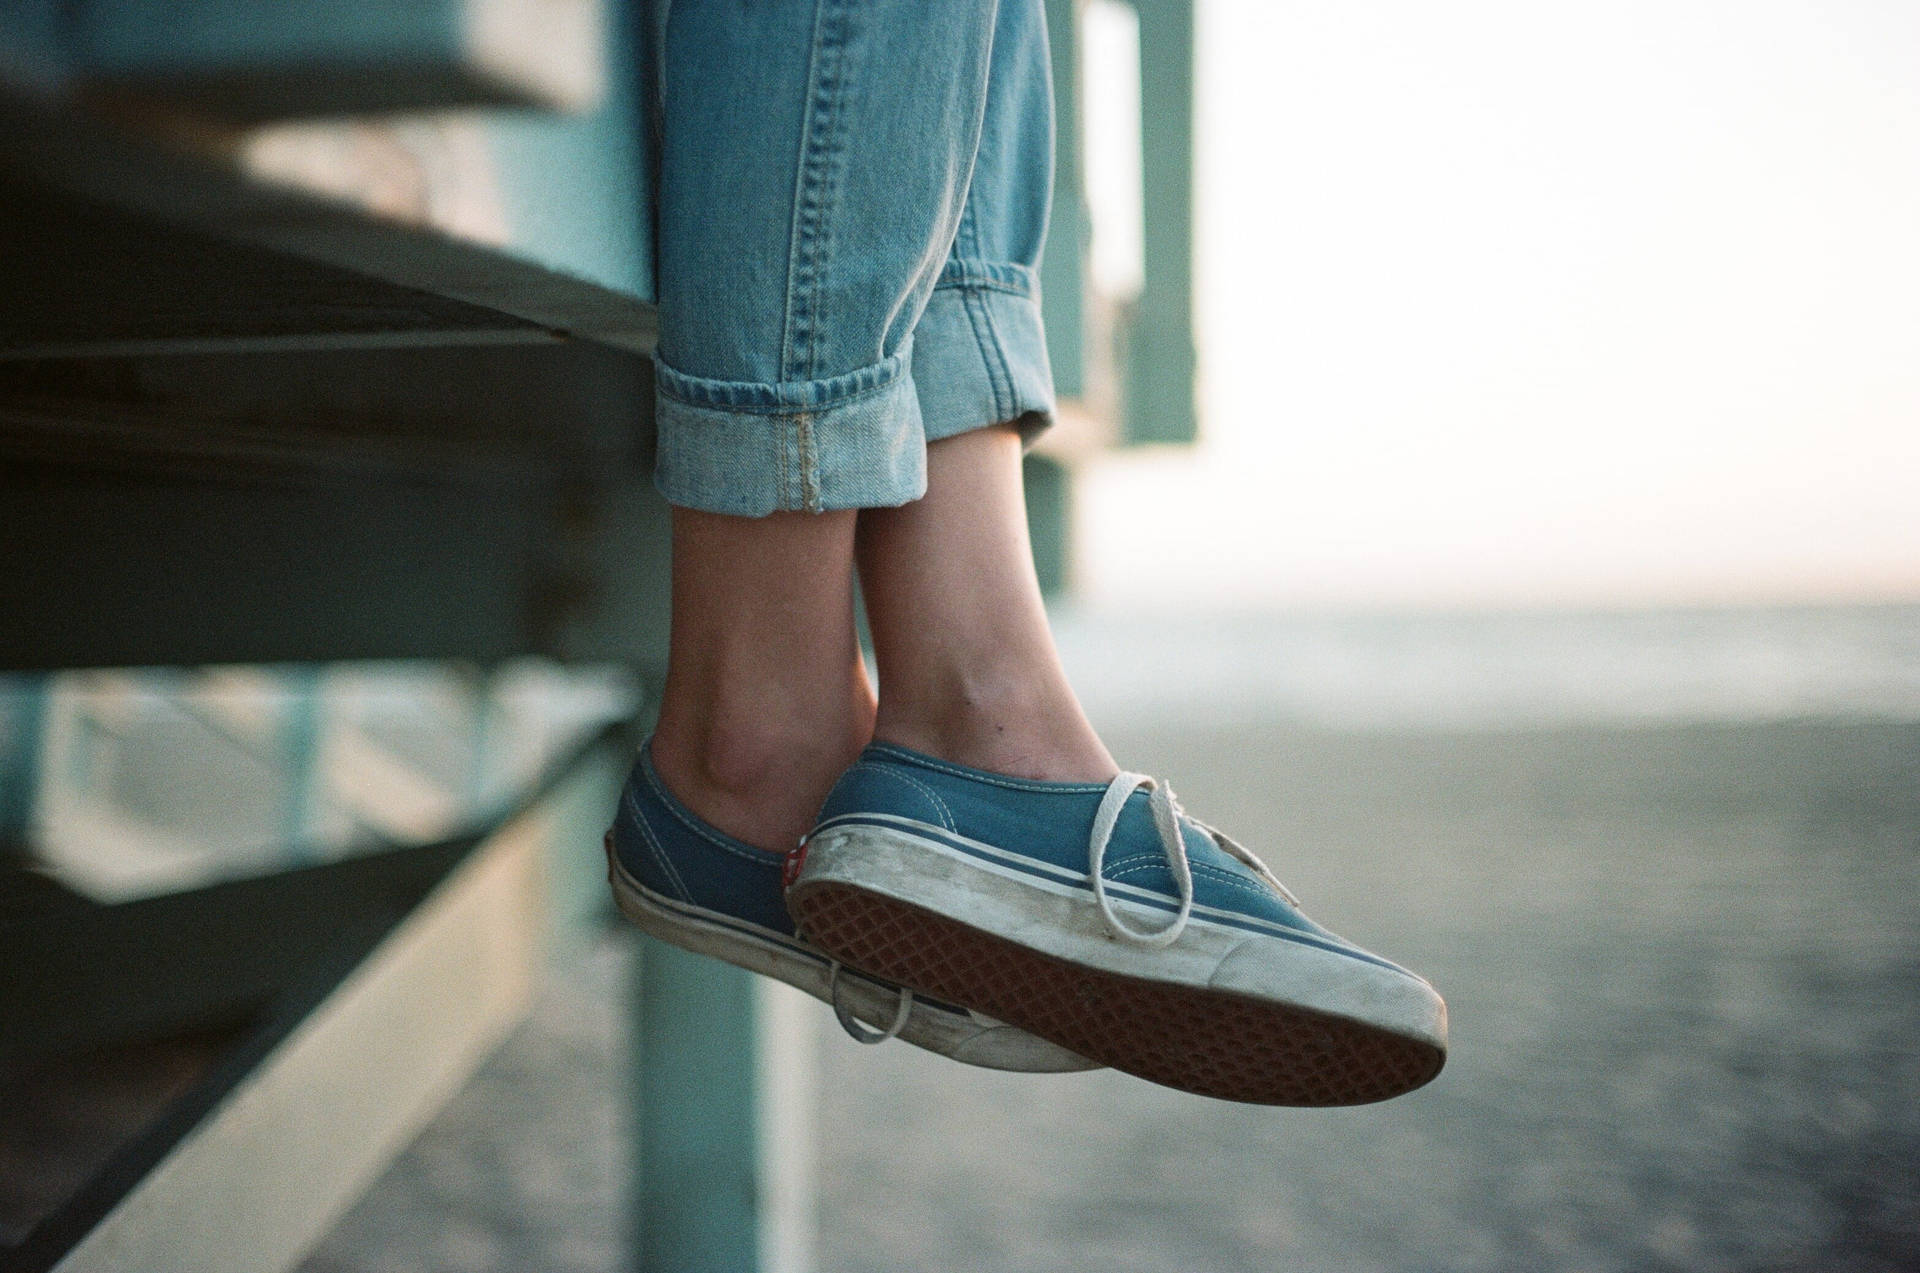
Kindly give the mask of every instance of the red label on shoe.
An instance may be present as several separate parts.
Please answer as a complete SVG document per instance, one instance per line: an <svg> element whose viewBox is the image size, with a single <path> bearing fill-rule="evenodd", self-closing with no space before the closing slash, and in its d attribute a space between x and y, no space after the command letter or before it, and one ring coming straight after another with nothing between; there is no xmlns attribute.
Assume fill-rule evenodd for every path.
<svg viewBox="0 0 1920 1273"><path fill-rule="evenodd" d="M790 887L794 884L804 866L808 844L803 840L800 844L785 854L783 863L782 876L783 888Z"/></svg>

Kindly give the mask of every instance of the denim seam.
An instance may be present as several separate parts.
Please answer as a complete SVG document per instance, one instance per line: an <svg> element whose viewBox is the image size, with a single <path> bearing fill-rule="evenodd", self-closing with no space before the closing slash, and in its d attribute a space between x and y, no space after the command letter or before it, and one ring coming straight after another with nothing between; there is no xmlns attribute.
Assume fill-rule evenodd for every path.
<svg viewBox="0 0 1920 1273"><path fill-rule="evenodd" d="M842 104L845 79L845 11L839 0L818 0L809 67L810 90L803 124L790 245L786 303L782 339L782 381L814 381L819 355L818 333L823 328L821 280L826 269L828 230L838 166L846 154L838 133L844 125ZM808 410L778 412L791 420L777 444L779 457L777 479L783 507L820 511L820 479Z"/></svg>
<svg viewBox="0 0 1920 1273"><path fill-rule="evenodd" d="M998 351L985 305L977 291L966 291L961 294L993 398L993 424L1008 419L1012 413L1009 404L1012 396L1010 384L1003 380L1004 364L996 356Z"/></svg>
<svg viewBox="0 0 1920 1273"><path fill-rule="evenodd" d="M990 315L978 291L969 289L961 294L993 395L993 423L1011 418L1013 396L1011 372L1006 365ZM964 208L956 238L970 243L970 259L980 259L983 254L980 246L974 199L970 195Z"/></svg>
<svg viewBox="0 0 1920 1273"><path fill-rule="evenodd" d="M1005 342L998 329L992 307L987 304L984 295L976 295L991 343L990 350L983 351L983 355L997 365L999 380L1005 387L1006 403L1000 414L1001 420L1011 420L1015 417L1016 397L1013 373L1007 356Z"/></svg>
<svg viewBox="0 0 1920 1273"><path fill-rule="evenodd" d="M805 511L818 514L823 509L820 486L819 461L812 424L813 418L812 413L803 412L796 417L795 424L801 463L801 495Z"/></svg>
<svg viewBox="0 0 1920 1273"><path fill-rule="evenodd" d="M703 402L659 387L660 395L691 408L735 414L749 414L789 416L815 415L892 390L899 376L880 384L859 390L825 403L806 404Z"/></svg>
<svg viewBox="0 0 1920 1273"><path fill-rule="evenodd" d="M935 280L935 289L972 286L984 287L1007 291L1032 299L1037 294L1038 282L1035 272L1028 267L987 259L983 254L950 258ZM981 253L977 243L970 251ZM956 249L960 245L956 234ZM977 240L977 225L974 229Z"/></svg>
<svg viewBox="0 0 1920 1273"><path fill-rule="evenodd" d="M785 284L782 300L782 321L780 351L781 379L788 379L793 341L794 303L803 248L803 235L806 207L806 190L810 177L809 158L813 138L815 93L808 91L798 138ZM810 91L818 78L822 44L820 29L825 5L817 3L807 76Z"/></svg>
<svg viewBox="0 0 1920 1273"><path fill-rule="evenodd" d="M775 477L779 498L779 504L782 509L792 507L791 494L790 466L787 448L782 440L776 447L777 464Z"/></svg>
<svg viewBox="0 0 1920 1273"><path fill-rule="evenodd" d="M991 291L1003 293L1025 300L1035 299L1029 291L1019 286L994 280L973 278L961 278L953 281L936 283L933 291Z"/></svg>
<svg viewBox="0 0 1920 1273"><path fill-rule="evenodd" d="M847 17L843 0L819 0L816 11L810 95L805 119L787 302L787 329L783 337L783 380L814 380L820 353L818 335L827 322L820 310L824 296L820 285L828 264L829 228L839 169L846 152L840 134L844 130L847 45L844 27Z"/></svg>

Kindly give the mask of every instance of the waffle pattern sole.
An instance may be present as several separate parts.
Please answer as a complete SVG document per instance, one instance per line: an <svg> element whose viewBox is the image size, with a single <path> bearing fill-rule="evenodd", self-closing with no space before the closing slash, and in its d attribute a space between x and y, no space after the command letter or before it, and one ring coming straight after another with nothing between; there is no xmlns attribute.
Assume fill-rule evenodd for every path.
<svg viewBox="0 0 1920 1273"><path fill-rule="evenodd" d="M1072 964L902 901L837 882L820 881L790 890L789 907L808 939L853 968L968 1006L1118 1069L1175 1088L1227 1100L1287 1106L1345 1106L1381 1101L1421 1087L1439 1074L1445 1053L1429 1044L1337 1017L1212 990L1153 982Z"/></svg>

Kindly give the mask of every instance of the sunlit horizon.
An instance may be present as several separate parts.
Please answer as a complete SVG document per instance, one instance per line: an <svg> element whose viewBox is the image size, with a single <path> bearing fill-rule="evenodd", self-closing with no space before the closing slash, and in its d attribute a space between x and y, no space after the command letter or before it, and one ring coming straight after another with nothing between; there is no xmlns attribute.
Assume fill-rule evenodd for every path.
<svg viewBox="0 0 1920 1273"><path fill-rule="evenodd" d="M1573 9L1490 0L1438 8L1400 0L1357 7L1203 0L1200 10L1197 248L1203 442L1195 449L1122 453L1089 466L1079 487L1078 591L1093 604L1170 600L1324 608L1616 606L1920 600L1920 148L1920 10L1889 3L1634 3Z"/></svg>

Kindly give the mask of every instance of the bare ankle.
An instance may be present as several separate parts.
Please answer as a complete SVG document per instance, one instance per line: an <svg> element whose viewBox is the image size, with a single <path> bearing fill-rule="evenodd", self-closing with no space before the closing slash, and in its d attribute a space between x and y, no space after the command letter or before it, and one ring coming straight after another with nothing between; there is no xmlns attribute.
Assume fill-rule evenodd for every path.
<svg viewBox="0 0 1920 1273"><path fill-rule="evenodd" d="M1062 677L982 674L971 677L952 676L894 697L884 693L874 734L877 739L992 772L1038 780L1106 781L1118 770Z"/></svg>
<svg viewBox="0 0 1920 1273"><path fill-rule="evenodd" d="M784 852L806 832L833 782L872 735L873 707L871 700L851 702L844 712L814 714L810 719L716 708L698 712L664 710L652 744L653 761L667 787L702 819L744 842L774 852Z"/></svg>

